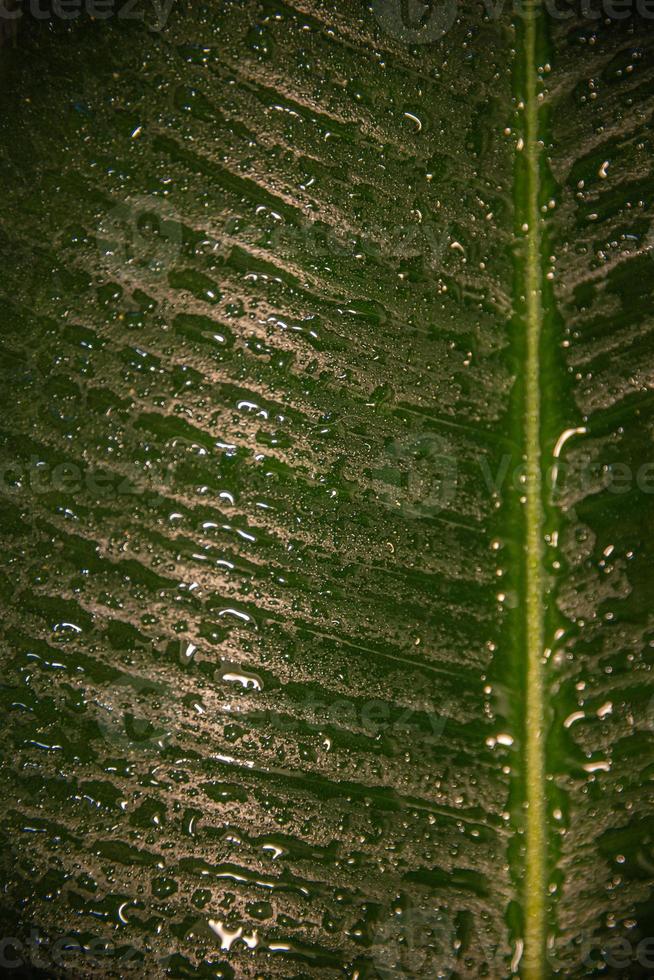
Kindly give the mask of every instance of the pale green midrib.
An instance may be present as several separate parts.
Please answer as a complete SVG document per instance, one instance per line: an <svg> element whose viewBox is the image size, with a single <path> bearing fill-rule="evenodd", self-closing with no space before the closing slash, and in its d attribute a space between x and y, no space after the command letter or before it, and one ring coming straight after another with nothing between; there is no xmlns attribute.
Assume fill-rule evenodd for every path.
<svg viewBox="0 0 654 980"><path fill-rule="evenodd" d="M542 659L544 648L544 519L540 442L541 429L540 352L543 317L541 294L541 251L539 197L539 109L536 72L536 41L538 0L534 0L533 11L525 19L525 147L528 191L526 268L524 277L526 306L525 434L526 452L526 602L525 606L526 664L525 760L526 768L526 801L525 938L523 977L527 980L540 980L544 977L546 874L545 865L546 841L544 736L543 729L544 704Z"/></svg>

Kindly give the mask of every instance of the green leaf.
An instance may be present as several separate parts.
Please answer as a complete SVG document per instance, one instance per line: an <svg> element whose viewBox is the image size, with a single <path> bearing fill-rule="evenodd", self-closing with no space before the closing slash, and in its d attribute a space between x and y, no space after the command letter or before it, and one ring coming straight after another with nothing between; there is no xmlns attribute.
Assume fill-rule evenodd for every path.
<svg viewBox="0 0 654 980"><path fill-rule="evenodd" d="M654 967L652 792L654 521L650 176L653 57L650 13L589 7L358 1L179 3L170 8L115 7L112 16L20 16L16 44L2 49L0 245L2 249L1 602L4 620L2 777L5 800L1 963L53 973L190 977L452 977L647 976Z"/></svg>

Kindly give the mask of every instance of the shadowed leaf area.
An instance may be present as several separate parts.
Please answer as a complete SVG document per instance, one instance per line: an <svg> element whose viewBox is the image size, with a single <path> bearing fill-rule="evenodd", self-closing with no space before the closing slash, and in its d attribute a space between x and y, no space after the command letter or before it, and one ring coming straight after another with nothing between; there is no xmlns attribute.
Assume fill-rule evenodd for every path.
<svg viewBox="0 0 654 980"><path fill-rule="evenodd" d="M244 0L174 2L91 19L85 6L67 20L45 5L39 20L26 7L0 57L0 526L2 858L0 971L19 977L355 979L650 976L654 967L654 688L650 677L654 648L654 355L651 113L654 106L654 12L528 5Z"/></svg>

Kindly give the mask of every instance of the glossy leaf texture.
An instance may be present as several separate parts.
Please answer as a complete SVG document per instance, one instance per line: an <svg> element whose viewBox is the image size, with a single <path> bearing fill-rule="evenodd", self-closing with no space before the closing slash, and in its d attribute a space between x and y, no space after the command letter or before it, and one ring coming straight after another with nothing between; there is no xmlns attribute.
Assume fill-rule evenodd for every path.
<svg viewBox="0 0 654 980"><path fill-rule="evenodd" d="M557 848L557 923L565 938L561 960L579 972L578 955L568 957L575 935L592 935L594 971L646 977L652 970L652 761L654 705L651 675L654 641L650 596L654 587L651 530L654 519L651 394L653 358L651 284L652 251L650 130L653 72L651 19L625 18L610 22L580 20L552 25L558 80L551 83L552 171L558 200L550 247L556 257L554 293L562 337L563 363L568 380L563 423L588 429L565 448L566 474L554 498L560 509L560 570L555 569L558 614L565 636L554 658L551 697L551 773L562 815Z"/></svg>
<svg viewBox="0 0 654 980"><path fill-rule="evenodd" d="M184 4L179 0L160 32L155 18L21 22L18 47L1 51L2 446L0 599L5 627L2 648L3 934L24 942L4 949L48 975L331 978L568 976L647 975L654 957L652 802L654 707L652 683L652 378L650 190L652 84L651 20L594 18L586 5L565 19L536 11L537 104L522 101L526 13L485 4L461 7L436 30L433 16L419 26L394 3L238 2ZM529 890L526 805L534 780L526 748L537 721L528 710L525 461L528 454L524 271L539 281L540 504L543 516L542 748L546 884L539 899L548 945L525 953ZM538 253L530 258L523 161L529 109L538 123Z"/></svg>

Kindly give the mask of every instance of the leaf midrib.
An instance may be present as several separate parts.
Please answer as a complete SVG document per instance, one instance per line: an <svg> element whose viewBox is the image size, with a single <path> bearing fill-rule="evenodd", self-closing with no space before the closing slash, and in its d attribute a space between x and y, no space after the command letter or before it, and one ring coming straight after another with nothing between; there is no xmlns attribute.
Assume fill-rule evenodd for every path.
<svg viewBox="0 0 654 980"><path fill-rule="evenodd" d="M526 594L525 609L526 664L525 745L526 822L525 909L525 956L523 973L525 980L540 980L544 975L546 870L545 865L546 838L544 734L544 692L542 659L544 647L544 517L540 439L541 435L541 374L540 351L543 324L540 216L540 168L539 109L536 56L539 0L525 8L524 55L525 85L525 152L527 197L527 233L524 275L526 314L526 341L524 431L526 456L525 527L526 538L525 569Z"/></svg>

